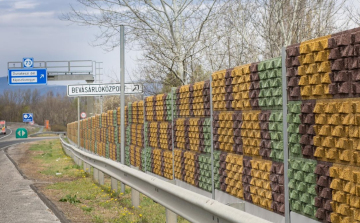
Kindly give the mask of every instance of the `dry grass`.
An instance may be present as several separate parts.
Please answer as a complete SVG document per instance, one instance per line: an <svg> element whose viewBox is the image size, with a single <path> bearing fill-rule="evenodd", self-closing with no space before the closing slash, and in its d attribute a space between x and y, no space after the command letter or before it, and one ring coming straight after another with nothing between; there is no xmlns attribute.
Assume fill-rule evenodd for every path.
<svg viewBox="0 0 360 223"><path fill-rule="evenodd" d="M32 170L25 171L25 175L32 175L29 177L42 181L46 184L39 185L40 190L59 207L72 222L128 222L151 223L166 222L165 212L165 208L155 202L151 199L143 195L140 196L140 207L133 207L131 203L131 188L127 187L124 194L112 191L110 187L110 177L105 177L105 185L99 185L93 182L91 176L85 172L68 157L64 154L59 140L50 140L34 144L29 148L22 162L28 162L28 166L32 166ZM189 222L178 216L178 222L182 223ZM67 198L68 202L60 202L59 199Z"/></svg>

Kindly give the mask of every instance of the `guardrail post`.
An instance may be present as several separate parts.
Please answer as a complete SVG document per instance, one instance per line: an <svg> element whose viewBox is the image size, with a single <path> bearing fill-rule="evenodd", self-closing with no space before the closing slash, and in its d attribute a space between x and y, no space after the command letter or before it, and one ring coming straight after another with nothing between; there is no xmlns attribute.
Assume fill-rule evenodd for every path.
<svg viewBox="0 0 360 223"><path fill-rule="evenodd" d="M91 173L91 167L88 163L84 163L85 169L84 171L89 174Z"/></svg>
<svg viewBox="0 0 360 223"><path fill-rule="evenodd" d="M94 167L93 175L95 182L98 182L99 180L99 170L98 169Z"/></svg>
<svg viewBox="0 0 360 223"><path fill-rule="evenodd" d="M118 182L115 178L111 177L111 190L117 192L118 190Z"/></svg>
<svg viewBox="0 0 360 223"><path fill-rule="evenodd" d="M132 204L136 209L140 204L140 193L136 190L132 188L131 189L131 194Z"/></svg>
<svg viewBox="0 0 360 223"><path fill-rule="evenodd" d="M131 188L131 196L132 204L136 209L140 204L140 195L139 191L138 191L133 188ZM139 170L139 167L133 167L133 169Z"/></svg>
<svg viewBox="0 0 360 223"><path fill-rule="evenodd" d="M177 214L168 209L166 209L166 223L177 223Z"/></svg>
<svg viewBox="0 0 360 223"><path fill-rule="evenodd" d="M98 180L100 185L104 185L104 173L102 171L98 170Z"/></svg>
<svg viewBox="0 0 360 223"><path fill-rule="evenodd" d="M166 223L177 223L177 214L170 210L171 209L166 209ZM170 183L176 185L176 183L175 178L174 180L168 181Z"/></svg>

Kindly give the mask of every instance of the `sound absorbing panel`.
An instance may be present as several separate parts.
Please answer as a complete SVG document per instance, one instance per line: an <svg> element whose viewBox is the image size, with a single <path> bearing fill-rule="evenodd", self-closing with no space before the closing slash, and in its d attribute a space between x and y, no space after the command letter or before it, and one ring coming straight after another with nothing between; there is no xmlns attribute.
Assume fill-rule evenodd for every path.
<svg viewBox="0 0 360 223"><path fill-rule="evenodd" d="M209 80L179 87L171 92L148 97L144 101L130 102L126 109L126 137L125 160L127 165L133 165L169 179L173 179L172 163L174 159L175 178L207 191L211 192L211 142L213 146L214 185L216 189L282 215L285 211L284 182L284 146L283 131L288 131L290 210L325 223L360 222L360 59L360 27L335 34L306 41L286 47L286 58L279 57L214 72ZM99 155L119 160L120 124L120 108L80 121L80 145ZM285 59L288 104L284 105L282 99L282 59ZM77 143L77 122L67 124L68 138ZM210 84L212 88L213 117L210 117ZM283 118L283 105L288 107L288 116ZM283 129L283 119L287 117L287 129ZM213 136L211 141L210 124L212 124ZM174 146L174 158L171 150Z"/></svg>
<svg viewBox="0 0 360 223"><path fill-rule="evenodd" d="M317 164L316 160L312 160L300 158L289 159L289 164L290 166L288 174L289 174L290 201L290 208L291 210L312 218L315 218L316 213L315 198L317 196L316 189L316 176L314 172Z"/></svg>

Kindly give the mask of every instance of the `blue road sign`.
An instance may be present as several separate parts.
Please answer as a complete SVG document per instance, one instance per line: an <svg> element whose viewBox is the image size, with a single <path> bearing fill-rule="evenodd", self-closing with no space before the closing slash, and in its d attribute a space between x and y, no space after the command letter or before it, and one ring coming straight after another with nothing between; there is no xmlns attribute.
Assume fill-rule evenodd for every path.
<svg viewBox="0 0 360 223"><path fill-rule="evenodd" d="M23 58L23 68L33 68L34 63L34 59L32 58Z"/></svg>
<svg viewBox="0 0 360 223"><path fill-rule="evenodd" d="M9 69L8 72L8 84L11 85L32 85L47 84L47 70L45 69L33 69L29 68L31 69Z"/></svg>
<svg viewBox="0 0 360 223"><path fill-rule="evenodd" d="M33 120L33 113L23 113L23 122L32 122Z"/></svg>

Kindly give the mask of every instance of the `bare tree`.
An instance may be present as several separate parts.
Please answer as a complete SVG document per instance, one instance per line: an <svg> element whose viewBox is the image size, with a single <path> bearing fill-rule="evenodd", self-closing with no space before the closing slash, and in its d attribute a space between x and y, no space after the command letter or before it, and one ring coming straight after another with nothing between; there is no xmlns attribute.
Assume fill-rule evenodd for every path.
<svg viewBox="0 0 360 223"><path fill-rule="evenodd" d="M270 58L280 56L281 48L286 46L306 40L330 34L340 29L345 23L341 24L339 18L341 17L340 13L346 1L346 0L337 1L335 0L319 0L315 1L311 0L257 0L253 3L257 11L251 17L254 28L256 28L258 36L261 37L260 44L265 58Z"/></svg>
<svg viewBox="0 0 360 223"><path fill-rule="evenodd" d="M40 95L39 91L35 89L31 91L30 89L23 90L19 89L20 90L8 90L4 91L2 95L0 95L0 118L10 122L22 122L22 114L29 112L34 113L35 117L34 118L36 123L43 124L45 120L50 120L51 125L58 125L61 129L65 129L66 124L76 120L77 118L77 106L73 102L75 100L64 95L57 94L55 97L51 91L44 95Z"/></svg>
<svg viewBox="0 0 360 223"><path fill-rule="evenodd" d="M258 44L260 39L251 19L252 14L257 13L257 9L251 1L247 0L229 0L223 7L223 13L218 12L218 19L212 22L205 28L206 36L210 36L214 35L217 41L212 42L204 41L202 44L206 47L198 61L203 67L207 67L211 72L218 70L230 68L244 64L253 62L258 60L261 53L261 45Z"/></svg>
<svg viewBox="0 0 360 223"><path fill-rule="evenodd" d="M360 0L351 0L353 1L349 1L349 3L346 7L346 11L348 12L349 16L349 18L355 25L360 26Z"/></svg>
<svg viewBox="0 0 360 223"><path fill-rule="evenodd" d="M96 38L97 44L105 47L110 50L119 45L119 37L118 30L121 23L127 27L127 42L132 43L144 52L144 60L168 71L162 75L170 73L180 80L182 84L187 83L191 75L187 70L187 60L195 53L202 50L199 44L203 37L203 32L204 28L209 21L214 18L215 8L221 0L144 0L83 0L77 0L83 7L81 10L71 6L71 12L63 15L61 19L70 21L84 25L96 26L100 28L101 32Z"/></svg>
<svg viewBox="0 0 360 223"><path fill-rule="evenodd" d="M84 8L71 7L72 11L61 18L63 19L84 25L97 26L102 30L96 39L98 45L103 46L110 50L117 46L119 42L118 28L120 24L127 25L127 41L131 43L132 49L141 49L142 55L138 60L138 66L132 75L136 81L145 85L146 94L155 94L168 91L172 87L203 80L211 73L215 71L279 56L283 46L330 34L348 27L348 20L342 20L346 0L213 0L155 0L151 1L133 0L77 0Z"/></svg>

